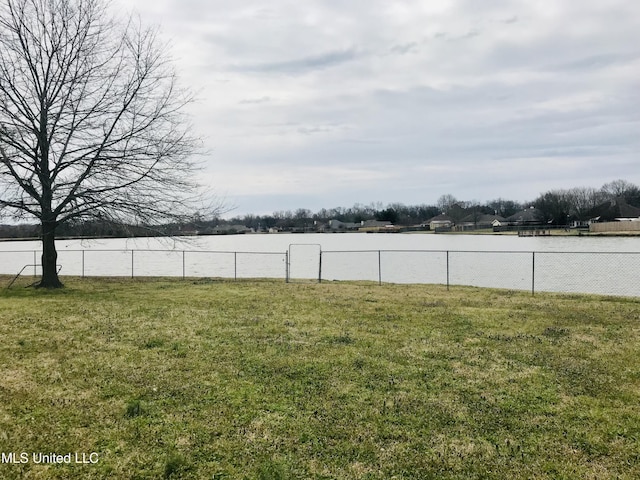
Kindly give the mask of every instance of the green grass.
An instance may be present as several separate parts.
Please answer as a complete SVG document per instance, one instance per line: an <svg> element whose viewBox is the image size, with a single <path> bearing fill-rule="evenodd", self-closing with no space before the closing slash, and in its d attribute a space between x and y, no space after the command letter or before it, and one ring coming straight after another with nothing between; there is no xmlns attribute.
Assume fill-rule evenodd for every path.
<svg viewBox="0 0 640 480"><path fill-rule="evenodd" d="M640 300L605 297L539 294L469 288L344 283L298 284L264 281L67 279L63 291L43 291L16 287L0 292L0 453L99 453L98 464L0 464L0 478L7 479L437 479L563 479L640 478Z"/></svg>

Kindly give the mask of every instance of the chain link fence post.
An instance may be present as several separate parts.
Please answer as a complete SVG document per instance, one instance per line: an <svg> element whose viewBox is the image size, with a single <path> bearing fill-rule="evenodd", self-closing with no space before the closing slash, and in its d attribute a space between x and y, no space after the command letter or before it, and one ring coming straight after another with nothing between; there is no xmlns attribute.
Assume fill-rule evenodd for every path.
<svg viewBox="0 0 640 480"><path fill-rule="evenodd" d="M446 283L447 291L449 291L450 285L450 276L449 257L449 252L447 249L446 254Z"/></svg>
<svg viewBox="0 0 640 480"><path fill-rule="evenodd" d="M532 252L532 282L531 286L532 296L535 295L535 252Z"/></svg>
<svg viewBox="0 0 640 480"><path fill-rule="evenodd" d="M289 283L289 254L287 250L285 253L285 283Z"/></svg>

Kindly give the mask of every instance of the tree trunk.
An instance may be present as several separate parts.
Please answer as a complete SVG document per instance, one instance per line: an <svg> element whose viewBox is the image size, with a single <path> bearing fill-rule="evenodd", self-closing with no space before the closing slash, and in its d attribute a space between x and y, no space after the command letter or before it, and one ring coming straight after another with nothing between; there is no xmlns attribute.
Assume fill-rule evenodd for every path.
<svg viewBox="0 0 640 480"><path fill-rule="evenodd" d="M53 221L42 221L42 243L43 251L41 260L42 264L42 276L41 281L35 286L39 288L60 288L64 286L58 277L57 268L57 252L55 246L55 230L57 226L57 222Z"/></svg>

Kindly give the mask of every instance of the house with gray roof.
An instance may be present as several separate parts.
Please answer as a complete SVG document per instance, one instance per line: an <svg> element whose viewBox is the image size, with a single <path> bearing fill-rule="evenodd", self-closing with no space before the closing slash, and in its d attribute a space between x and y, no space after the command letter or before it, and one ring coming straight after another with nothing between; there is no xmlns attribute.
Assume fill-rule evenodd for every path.
<svg viewBox="0 0 640 480"><path fill-rule="evenodd" d="M473 213L468 215L456 223L456 229L464 230L473 229L478 229L491 228L497 223L499 225L505 223L505 218L499 215L489 214L483 214Z"/></svg>
<svg viewBox="0 0 640 480"><path fill-rule="evenodd" d="M326 231L340 232L349 231L357 231L361 227L361 223L343 222L339 220L333 219L328 222L328 224L326 227Z"/></svg>
<svg viewBox="0 0 640 480"><path fill-rule="evenodd" d="M530 208L520 211L514 214L506 219L509 225L520 226L527 226L542 225L542 215L540 211L534 207L530 207Z"/></svg>
<svg viewBox="0 0 640 480"><path fill-rule="evenodd" d="M606 202L600 205L589 212L589 217L591 222L631 221L636 221L640 220L640 208L628 204L623 197L617 197Z"/></svg>
<svg viewBox="0 0 640 480"><path fill-rule="evenodd" d="M430 226L428 227L434 231L438 229L448 229L452 227L455 223L453 218L443 213L432 218L423 223Z"/></svg>

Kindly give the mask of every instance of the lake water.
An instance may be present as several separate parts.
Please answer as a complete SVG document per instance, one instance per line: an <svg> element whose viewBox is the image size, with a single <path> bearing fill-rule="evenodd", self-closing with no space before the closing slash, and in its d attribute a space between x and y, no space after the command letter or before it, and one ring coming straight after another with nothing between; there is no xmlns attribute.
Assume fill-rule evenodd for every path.
<svg viewBox="0 0 640 480"><path fill-rule="evenodd" d="M158 239L128 239L70 240L57 242L62 275L226 277L231 278L269 277L286 279L288 258L290 280L316 278L321 275L323 280L366 280L399 283L427 283L480 286L524 290L596 293L632 296L640 296L640 237L527 237L487 235L405 234L378 234L348 233L344 234L269 234L191 237L176 240ZM39 263L40 242L0 242L0 274L16 274L23 266ZM37 267L29 267L24 271L29 274L39 273Z"/></svg>

